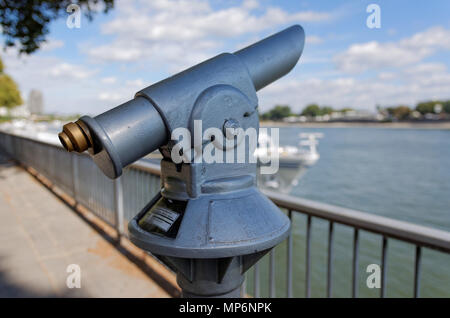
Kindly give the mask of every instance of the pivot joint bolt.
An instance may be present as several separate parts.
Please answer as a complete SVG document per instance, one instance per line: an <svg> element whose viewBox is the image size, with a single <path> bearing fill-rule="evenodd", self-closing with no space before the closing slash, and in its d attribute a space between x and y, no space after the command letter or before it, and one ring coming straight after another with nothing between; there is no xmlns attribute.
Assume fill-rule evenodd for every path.
<svg viewBox="0 0 450 318"><path fill-rule="evenodd" d="M234 119L229 119L225 121L223 125L223 132L226 138L228 139L232 139L234 138L234 134L231 134L231 132L235 132L236 129L240 128L240 125L238 121ZM226 131L230 130L230 133L226 133L228 132Z"/></svg>

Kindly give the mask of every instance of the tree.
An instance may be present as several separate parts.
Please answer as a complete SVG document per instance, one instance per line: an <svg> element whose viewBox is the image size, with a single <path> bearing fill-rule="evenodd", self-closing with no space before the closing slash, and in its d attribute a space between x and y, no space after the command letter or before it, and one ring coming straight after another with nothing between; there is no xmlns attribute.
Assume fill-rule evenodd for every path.
<svg viewBox="0 0 450 318"><path fill-rule="evenodd" d="M5 106L9 108L20 105L23 103L21 96L16 84L11 77L5 74L0 74L0 106Z"/></svg>
<svg viewBox="0 0 450 318"><path fill-rule="evenodd" d="M321 110L319 106L316 104L311 104L307 106L304 108L301 114L303 116L311 116L313 117L318 116L321 114Z"/></svg>
<svg viewBox="0 0 450 318"><path fill-rule="evenodd" d="M322 106L324 107L321 107L320 111L320 115L329 115L334 112L334 109L332 107L326 106Z"/></svg>
<svg viewBox="0 0 450 318"><path fill-rule="evenodd" d="M407 106L399 106L395 107L389 107L386 109L389 114L399 120L403 120L408 119L411 113L411 109Z"/></svg>
<svg viewBox="0 0 450 318"><path fill-rule="evenodd" d="M264 120L273 120L275 121L280 120L291 115L292 115L291 109L290 106L286 105L276 105L274 108L267 112L261 115L261 119Z"/></svg>
<svg viewBox="0 0 450 318"><path fill-rule="evenodd" d="M448 101L443 102L443 108L444 112L448 113L449 115L450 113L450 100L446 100Z"/></svg>
<svg viewBox="0 0 450 318"><path fill-rule="evenodd" d="M3 63L0 58L0 106L5 106L9 108L20 105L23 103L21 96L16 84L11 77L3 73Z"/></svg>
<svg viewBox="0 0 450 318"><path fill-rule="evenodd" d="M274 109L272 109L271 114L271 119L274 120L279 120L289 116L292 114L290 107L287 105L276 105Z"/></svg>
<svg viewBox="0 0 450 318"><path fill-rule="evenodd" d="M416 110L422 114L433 113L434 113L434 108L435 104L442 103L439 101L426 101L428 102L424 102L417 104L416 109Z"/></svg>
<svg viewBox="0 0 450 318"><path fill-rule="evenodd" d="M53 0L29 0L25 1L11 0L0 0L0 24L4 39L4 45L7 47L17 46L20 53L30 54L37 50L45 40L49 32L49 25L51 21L68 14L65 9L71 4L77 4L88 20L92 20L95 9L100 3L103 3L105 13L112 9L114 4L114 0L79 0L75 1L71 0L51 1Z"/></svg>

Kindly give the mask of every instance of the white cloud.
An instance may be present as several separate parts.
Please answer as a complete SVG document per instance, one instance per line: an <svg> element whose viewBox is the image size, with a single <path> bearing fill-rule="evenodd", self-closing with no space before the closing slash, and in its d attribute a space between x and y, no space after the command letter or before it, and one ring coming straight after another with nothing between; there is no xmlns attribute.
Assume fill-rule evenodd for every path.
<svg viewBox="0 0 450 318"><path fill-rule="evenodd" d="M117 82L117 78L112 76L113 77L105 77L101 79L101 82L105 84L113 84Z"/></svg>
<svg viewBox="0 0 450 318"><path fill-rule="evenodd" d="M323 42L323 39L321 37L313 35L309 36L306 36L305 44L307 45L310 44L319 44Z"/></svg>
<svg viewBox="0 0 450 318"><path fill-rule="evenodd" d="M345 52L336 56L334 60L338 69L350 73L357 73L369 70L378 70L383 68L396 67L401 67L419 62L439 50L450 50L450 31L441 27L434 27L397 42L380 43L375 41L364 43L351 45Z"/></svg>
<svg viewBox="0 0 450 318"><path fill-rule="evenodd" d="M442 27L433 27L425 31L418 33L409 38L404 39L400 43L401 46L412 49L419 49L425 47L432 49L440 49L438 48L446 49L450 49L450 30L446 29Z"/></svg>
<svg viewBox="0 0 450 318"><path fill-rule="evenodd" d="M442 89L442 95L447 95L449 98L450 90L448 89L450 86L450 73L447 72L447 65L440 63L423 63L410 67L406 68L400 72L401 75L408 84L415 85L419 88L418 89L426 91L432 89L434 93L438 92Z"/></svg>
<svg viewBox="0 0 450 318"><path fill-rule="evenodd" d="M375 69L393 67L398 67L418 62L431 53L429 49L425 48L418 51L413 51L394 43L382 44L375 41L365 43L351 45L347 51L335 57L335 61L339 70L350 73L359 73L371 69Z"/></svg>
<svg viewBox="0 0 450 318"><path fill-rule="evenodd" d="M67 62L62 62L50 67L46 70L43 71L51 77L68 79L68 78L81 80L93 75L97 72L94 70L87 70L84 66L66 63Z"/></svg>
<svg viewBox="0 0 450 318"><path fill-rule="evenodd" d="M103 101L109 102L116 103L120 101L126 101L127 97L122 94L115 92L102 92L98 94L98 100Z"/></svg>
<svg viewBox="0 0 450 318"><path fill-rule="evenodd" d="M140 89L144 88L145 83L144 82L142 79L136 79L134 80L128 80L124 83L129 87L131 87L136 89Z"/></svg>
<svg viewBox="0 0 450 318"><path fill-rule="evenodd" d="M361 79L345 76L332 79L323 79L313 78L301 81L295 79L277 82L269 86L260 93L261 108L263 112L277 104L288 104L297 112L310 103L318 103L322 105L329 105L337 108L344 107L354 107L360 109L374 110L376 105L389 106L399 104L405 104L413 106L419 101L433 99L449 99L450 75L445 64L433 63L424 63L411 67L406 67L395 72L379 73L377 77L365 79Z"/></svg>
<svg viewBox="0 0 450 318"><path fill-rule="evenodd" d="M330 13L309 11L288 12L276 7L263 7L260 3L250 0L245 1L238 5L217 10L213 10L207 1L199 0L179 0L175 1L158 0L154 1L140 1L136 6L126 2L119 2L116 9L117 17L102 25L102 33L115 36L111 43L85 49L86 53L96 61L107 61L136 62L148 60L158 65L165 62L177 69L196 63L217 53L224 40L258 32L278 26L292 23L313 22L325 21L331 18Z"/></svg>
<svg viewBox="0 0 450 318"><path fill-rule="evenodd" d="M106 110L109 105L106 103L95 103L97 94L100 88L98 85L99 81L94 77L97 73L97 69L90 69L86 66L69 63L60 58L51 56L44 56L40 54L28 55L18 55L16 50L10 49L2 54L2 58L6 67L6 71L18 84L23 98L26 100L30 91L34 89L40 90L43 94L44 98L44 110L47 112L68 113L95 113Z"/></svg>
<svg viewBox="0 0 450 318"><path fill-rule="evenodd" d="M377 79L384 80L391 80L396 78L397 77L396 73L390 72L380 72L377 77L379 78Z"/></svg>
<svg viewBox="0 0 450 318"><path fill-rule="evenodd" d="M45 52L51 51L55 49L60 48L64 46L64 41L50 38L51 39L47 39L40 47L40 51Z"/></svg>
<svg viewBox="0 0 450 318"><path fill-rule="evenodd" d="M416 75L425 76L429 76L433 74L442 73L446 71L447 69L446 65L441 63L421 63L423 64L419 64L411 66L403 70L403 73L408 75L411 76L418 76Z"/></svg>
<svg viewBox="0 0 450 318"><path fill-rule="evenodd" d="M250 9L255 9L259 7L259 2L256 0L245 0L243 3L243 8Z"/></svg>
<svg viewBox="0 0 450 318"><path fill-rule="evenodd" d="M97 94L96 99L98 101L105 102L109 103L109 107L120 104L129 100L133 98L134 93L141 89L145 88L145 83L142 79L138 78L133 80L119 81L114 77L108 77L102 79L102 83L109 84L105 87L103 87L101 92Z"/></svg>

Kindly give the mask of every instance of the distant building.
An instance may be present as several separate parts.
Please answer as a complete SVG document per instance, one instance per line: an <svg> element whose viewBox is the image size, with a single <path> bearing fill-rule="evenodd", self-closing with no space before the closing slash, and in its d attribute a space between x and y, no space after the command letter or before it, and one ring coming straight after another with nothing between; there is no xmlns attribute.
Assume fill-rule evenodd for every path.
<svg viewBox="0 0 450 318"><path fill-rule="evenodd" d="M27 102L28 110L29 110L31 114L42 114L44 109L42 92L38 90L32 90L29 95Z"/></svg>
<svg viewBox="0 0 450 318"><path fill-rule="evenodd" d="M293 123L306 122L307 120L308 119L304 116L300 116L292 115L283 119L283 121L289 123Z"/></svg>
<svg viewBox="0 0 450 318"><path fill-rule="evenodd" d="M437 113L441 113L443 109L443 105L439 103L437 104L435 104L434 107L434 112Z"/></svg>
<svg viewBox="0 0 450 318"><path fill-rule="evenodd" d="M364 110L348 110L350 111L340 112L335 112L331 113L331 116L329 116L329 121L381 121L385 119L385 118L382 114L378 113L374 113Z"/></svg>

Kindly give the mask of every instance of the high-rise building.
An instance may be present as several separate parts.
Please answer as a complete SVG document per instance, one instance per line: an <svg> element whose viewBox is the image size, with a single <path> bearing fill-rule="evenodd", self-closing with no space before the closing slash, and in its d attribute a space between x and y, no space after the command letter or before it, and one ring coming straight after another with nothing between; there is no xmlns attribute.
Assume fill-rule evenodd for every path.
<svg viewBox="0 0 450 318"><path fill-rule="evenodd" d="M29 110L31 114L42 114L43 112L44 105L43 104L43 95L41 91L33 89L30 93L28 98L27 105Z"/></svg>

